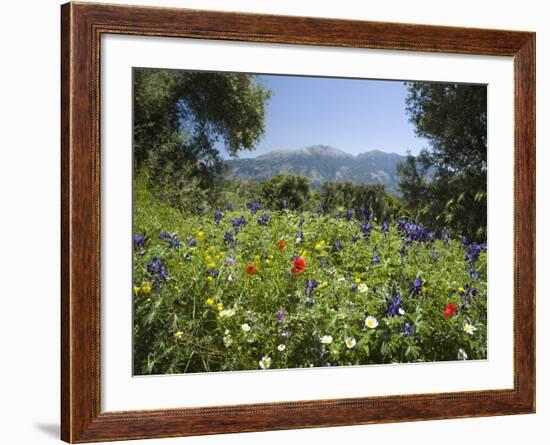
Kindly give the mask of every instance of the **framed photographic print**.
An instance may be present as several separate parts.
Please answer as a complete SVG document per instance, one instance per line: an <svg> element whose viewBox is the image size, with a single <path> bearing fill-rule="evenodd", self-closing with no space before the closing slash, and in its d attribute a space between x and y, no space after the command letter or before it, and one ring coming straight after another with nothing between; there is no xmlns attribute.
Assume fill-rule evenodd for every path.
<svg viewBox="0 0 550 445"><path fill-rule="evenodd" d="M70 443L527 413L535 411L535 33L146 7L69 3L62 6L62 439Z"/></svg>

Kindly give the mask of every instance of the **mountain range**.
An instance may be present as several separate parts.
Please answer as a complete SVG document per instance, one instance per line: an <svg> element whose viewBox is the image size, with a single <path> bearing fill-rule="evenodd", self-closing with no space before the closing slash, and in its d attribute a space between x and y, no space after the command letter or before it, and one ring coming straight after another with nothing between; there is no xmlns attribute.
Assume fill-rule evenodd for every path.
<svg viewBox="0 0 550 445"><path fill-rule="evenodd" d="M397 165L407 157L394 153L388 153L378 150L373 150L354 155L333 147L324 145L316 145L293 150L275 150L254 158L247 158L227 160L228 170L228 177L233 179L253 181L264 181L279 173L288 173L299 174L310 178L313 188L319 188L325 181L349 181L357 183L370 183L383 184L388 191L397 192L399 180L397 173Z"/></svg>

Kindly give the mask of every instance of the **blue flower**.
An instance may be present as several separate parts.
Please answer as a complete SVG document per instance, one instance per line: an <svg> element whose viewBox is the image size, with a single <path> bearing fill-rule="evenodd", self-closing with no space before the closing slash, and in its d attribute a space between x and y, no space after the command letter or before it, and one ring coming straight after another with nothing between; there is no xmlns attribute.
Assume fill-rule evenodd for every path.
<svg viewBox="0 0 550 445"><path fill-rule="evenodd" d="M165 232L160 233L159 238L159 239L163 239L162 240L171 238L173 236L170 233L165 231Z"/></svg>
<svg viewBox="0 0 550 445"><path fill-rule="evenodd" d="M352 219L353 215L353 210L351 209L347 209L345 215L345 216L348 221Z"/></svg>
<svg viewBox="0 0 550 445"><path fill-rule="evenodd" d="M352 236L351 242L353 243L357 243L355 242L359 241L360 237L359 236L355 236L353 238Z"/></svg>
<svg viewBox="0 0 550 445"><path fill-rule="evenodd" d="M217 225L219 223L223 216L223 214L220 210L216 210L214 213L214 219Z"/></svg>
<svg viewBox="0 0 550 445"><path fill-rule="evenodd" d="M143 249L145 242L145 238L144 236L140 234L136 234L135 236L134 234L133 241L134 249Z"/></svg>
<svg viewBox="0 0 550 445"><path fill-rule="evenodd" d="M244 216L233 218L230 220L236 232L238 232L241 226L245 224L246 224L247 221L245 217Z"/></svg>
<svg viewBox="0 0 550 445"><path fill-rule="evenodd" d="M378 253L377 249L375 248L373 252L373 254L371 258L373 263L376 264L380 264L381 261L379 256Z"/></svg>
<svg viewBox="0 0 550 445"><path fill-rule="evenodd" d="M381 226L381 230L384 232L387 232L389 230L390 226L389 222L385 221L384 221Z"/></svg>
<svg viewBox="0 0 550 445"><path fill-rule="evenodd" d="M397 290L395 284L392 289L392 297L387 299L387 314L391 316L401 316L400 310L403 304L403 300Z"/></svg>
<svg viewBox="0 0 550 445"><path fill-rule="evenodd" d="M413 325L408 322L405 322L400 328L400 332L404 334L406 336L412 336L414 333L414 329Z"/></svg>
<svg viewBox="0 0 550 445"><path fill-rule="evenodd" d="M297 243L301 243L302 242L304 238L303 231L300 229L299 229L296 240Z"/></svg>
<svg viewBox="0 0 550 445"><path fill-rule="evenodd" d="M413 295L421 295L422 293L422 289L424 285L424 281L419 277L416 277L412 285L409 286L410 293L411 297Z"/></svg>
<svg viewBox="0 0 550 445"><path fill-rule="evenodd" d="M307 279L305 285L305 292L306 296L311 296L311 295L318 286L318 282L314 279L310 279L312 280Z"/></svg>
<svg viewBox="0 0 550 445"><path fill-rule="evenodd" d="M470 272L470 275L473 280L477 280L479 277L479 272L472 268Z"/></svg>
<svg viewBox="0 0 550 445"><path fill-rule="evenodd" d="M342 244L339 240L336 240L335 243L335 247L337 251L341 251L343 249L343 245Z"/></svg>
<svg viewBox="0 0 550 445"><path fill-rule="evenodd" d="M287 208L288 206L288 201L287 199L283 199L282 202L282 206L283 208Z"/></svg>
<svg viewBox="0 0 550 445"><path fill-rule="evenodd" d="M361 226L361 230L366 238L369 238L370 235L372 230L372 226L368 221Z"/></svg>
<svg viewBox="0 0 550 445"><path fill-rule="evenodd" d="M231 232L230 231L226 231L224 235L224 240L229 243L229 242L233 241L233 236Z"/></svg>
<svg viewBox="0 0 550 445"><path fill-rule="evenodd" d="M231 201L230 200L227 204L227 211L234 211L234 207Z"/></svg>
<svg viewBox="0 0 550 445"><path fill-rule="evenodd" d="M258 221L257 221L259 225L266 226L269 221L269 215L268 213L264 213Z"/></svg>
<svg viewBox="0 0 550 445"><path fill-rule="evenodd" d="M287 314L282 307L276 312L275 316L278 322L280 323L284 323L285 318Z"/></svg>
<svg viewBox="0 0 550 445"><path fill-rule="evenodd" d="M192 238L187 238L187 245L190 247L195 247L196 245L196 241Z"/></svg>
<svg viewBox="0 0 550 445"><path fill-rule="evenodd" d="M247 204L247 206L249 209L251 214L254 215L261 209L261 205L259 203L255 202L251 202Z"/></svg>
<svg viewBox="0 0 550 445"><path fill-rule="evenodd" d="M179 248L180 246L180 241L176 235L174 235L168 240L171 247L175 248Z"/></svg>
<svg viewBox="0 0 550 445"><path fill-rule="evenodd" d="M466 255L465 260L470 262L473 265L479 258L481 251L482 250L480 245L474 242L466 247Z"/></svg>

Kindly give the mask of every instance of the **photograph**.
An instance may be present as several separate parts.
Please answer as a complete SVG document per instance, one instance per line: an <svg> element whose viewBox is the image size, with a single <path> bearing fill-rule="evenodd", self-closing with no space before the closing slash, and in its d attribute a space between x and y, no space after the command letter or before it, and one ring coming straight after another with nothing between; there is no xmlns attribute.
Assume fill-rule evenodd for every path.
<svg viewBox="0 0 550 445"><path fill-rule="evenodd" d="M460 83L179 70L133 67L133 233L127 235L133 250L133 283L128 284L133 310L133 375L148 375L376 365L487 359L487 85Z"/></svg>

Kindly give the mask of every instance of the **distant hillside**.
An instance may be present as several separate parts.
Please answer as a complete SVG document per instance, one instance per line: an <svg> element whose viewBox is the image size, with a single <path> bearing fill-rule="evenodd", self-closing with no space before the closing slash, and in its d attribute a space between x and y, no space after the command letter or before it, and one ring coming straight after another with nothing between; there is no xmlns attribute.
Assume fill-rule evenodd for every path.
<svg viewBox="0 0 550 445"><path fill-rule="evenodd" d="M264 181L279 173L290 173L299 174L309 177L314 188L318 188L326 181L350 181L358 183L375 183L384 184L389 191L396 192L398 187L399 179L396 169L397 165L407 157L394 153L387 153L377 150L368 151L355 156L333 147L322 145L317 145L294 150L276 150L252 159L236 159L227 161L229 168L228 177L235 179L257 181Z"/></svg>

